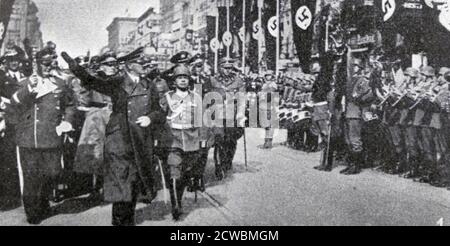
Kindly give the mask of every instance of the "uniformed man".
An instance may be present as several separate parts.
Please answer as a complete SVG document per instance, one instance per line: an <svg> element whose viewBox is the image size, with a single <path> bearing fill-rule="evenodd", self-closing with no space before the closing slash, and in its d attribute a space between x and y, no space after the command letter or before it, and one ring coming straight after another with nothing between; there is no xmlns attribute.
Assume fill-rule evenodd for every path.
<svg viewBox="0 0 450 246"><path fill-rule="evenodd" d="M220 73L211 79L212 91L220 93L226 108L235 108L233 116L227 115L225 117L233 117L232 119L228 119L228 122L234 122L234 126L227 126L227 119L224 120L224 127L222 132L216 136L215 152L217 157L220 161L216 162L216 175L218 179L223 179L226 172L231 170L233 161L237 146L237 141L244 135L245 115L246 103L242 102L239 103L238 99L239 93L245 95L245 85L239 76L238 76L232 72L234 65L234 60L227 58L223 58L220 63Z"/></svg>
<svg viewBox="0 0 450 246"><path fill-rule="evenodd" d="M174 70L174 82L176 89L166 94L166 109L168 113L167 119L168 133L170 143L167 149L168 155L167 162L170 176L169 181L170 192L172 207L172 215L174 220L179 220L182 213L182 200L185 189L195 174L195 165L198 161L198 152L200 149L200 134L199 129L202 124L202 99L200 95L190 90L190 68L184 65L178 65Z"/></svg>
<svg viewBox="0 0 450 246"><path fill-rule="evenodd" d="M37 70L33 76L20 83L20 88L13 96L11 102L12 113L18 119L15 123L16 135L16 142L20 149L20 157L24 180L23 195L23 202L27 219L30 224L39 224L44 219L51 215L51 211L48 199L51 186L55 178L61 173L61 157L63 153L64 134L73 130L72 124L75 108L73 91L66 85L64 81L51 75L52 64L57 57L53 49L46 48L36 54Z"/></svg>
<svg viewBox="0 0 450 246"><path fill-rule="evenodd" d="M0 175L2 178L0 181L0 208L9 208L20 205L21 194L20 193L19 174L17 169L15 131L13 118L8 118L5 111L7 106L11 103L13 94L20 88L20 82L26 78L20 70L22 58L16 50L13 50L6 53L4 57L5 63L5 71L0 71L0 104L2 104L0 110L0 121L1 126L0 135L0 154L2 157L2 165L0 165Z"/></svg>
<svg viewBox="0 0 450 246"><path fill-rule="evenodd" d="M414 105L410 107L411 112L415 112L411 122L412 129L414 129L417 133L415 139L419 157L419 161L414 168L414 174L417 174L418 181L423 182L429 182L432 171L435 161L435 154L433 150L432 139L433 141L433 133L428 121L426 124L424 121L427 110L424 106L423 102L425 97L431 90L435 80L435 69L429 66L420 69L421 80L415 90L415 95L413 96L416 101Z"/></svg>
<svg viewBox="0 0 450 246"><path fill-rule="evenodd" d="M193 179L189 187L189 191L194 191L196 190L205 191L204 174L205 169L207 164L209 151L214 145L214 127L208 127L203 125L199 130L200 132L201 148L199 151L199 157L198 161L194 167L193 172ZM191 83L192 88L194 93L201 95L203 99L212 89L210 76L207 75L205 71L205 63L204 59L202 55L198 54L193 57L190 62L191 70L192 70ZM211 105L206 105L207 107L203 110L205 110Z"/></svg>
<svg viewBox="0 0 450 246"><path fill-rule="evenodd" d="M95 90L100 93L111 97L113 111L106 129L104 194L105 200L113 203L112 214L112 224L116 226L126 226L135 225L135 209L138 196L140 192L146 195L154 195L153 166L153 135L149 126L153 124L160 124L165 121L165 116L160 106L158 94L153 84L144 78L145 72L140 57L135 58L126 62L124 71L113 77L106 78L91 74L86 69L79 66L64 52L63 57L69 65L71 70L81 81L83 86L89 89Z"/></svg>
<svg viewBox="0 0 450 246"><path fill-rule="evenodd" d="M160 77L168 82L171 89L175 89L174 85L171 84L173 76L173 70L179 65L183 64L187 66L189 66L189 62L191 61L192 57L192 56L189 52L185 51L181 51L173 56L174 57L171 57L170 61L173 65L171 68L161 73L160 72Z"/></svg>
<svg viewBox="0 0 450 246"><path fill-rule="evenodd" d="M427 113L431 115L429 126L430 126L432 133L432 143L434 147L435 157L436 159L430 174L430 180L431 184L437 187L447 187L450 185L449 180L448 171L449 149L447 137L446 125L448 124L447 110L450 97L448 82L444 77L446 73L450 71L450 68L442 67L437 78L435 84L430 92L430 97L426 99L432 104L430 106L426 107Z"/></svg>
<svg viewBox="0 0 450 246"><path fill-rule="evenodd" d="M353 59L353 75L349 90L346 96L348 100L345 117L346 117L346 138L348 146L349 146L348 167L340 172L343 174L351 175L360 173L364 158L363 154L362 129L363 125L362 116L362 109L359 103L360 97L364 95L365 92L360 93L359 88L364 88L359 86L368 82L364 74L365 65L361 59Z"/></svg>
<svg viewBox="0 0 450 246"><path fill-rule="evenodd" d="M264 83L262 86L259 99L260 104L259 105L259 112L263 111L267 111L268 120L271 120L272 110L273 112L272 105L272 100L274 100L271 95L277 91L278 87L276 81L277 80L273 71L267 71L264 77ZM265 129L265 142L262 149L272 149L273 145L274 128L269 127Z"/></svg>
<svg viewBox="0 0 450 246"><path fill-rule="evenodd" d="M107 124L112 112L111 98L94 90L81 89L85 91L81 97L77 106L79 110L85 113L85 120L82 129L80 138L76 152L74 163L74 171L78 173L93 175L93 195L100 197L103 186L105 133ZM117 68L117 58L111 53L105 56L101 56L99 63L99 67L96 73L101 74L107 78L115 75L119 72ZM76 59L77 63L83 67L88 67L84 59Z"/></svg>

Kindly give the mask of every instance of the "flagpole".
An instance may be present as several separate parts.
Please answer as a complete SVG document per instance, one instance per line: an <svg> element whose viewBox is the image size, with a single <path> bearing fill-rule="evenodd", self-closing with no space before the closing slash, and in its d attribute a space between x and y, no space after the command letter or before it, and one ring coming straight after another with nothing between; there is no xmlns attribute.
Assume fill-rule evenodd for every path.
<svg viewBox="0 0 450 246"><path fill-rule="evenodd" d="M232 0L226 0L227 16L227 32L230 32L230 1ZM227 58L230 58L230 46L227 46Z"/></svg>
<svg viewBox="0 0 450 246"><path fill-rule="evenodd" d="M246 21L245 23L246 15L246 0L243 0L243 14L242 18L243 18L242 22L243 28L243 33L242 50L242 71L245 75L245 69L246 63L245 65L246 59L245 61L246 54L245 56L246 48Z"/></svg>
<svg viewBox="0 0 450 246"><path fill-rule="evenodd" d="M258 59L257 57L258 71L260 75L262 73L260 63L261 56L262 42L263 32L262 32L264 28L263 29L262 16L262 9L264 4L264 0L258 0L258 19L260 27L260 30L258 36Z"/></svg>
<svg viewBox="0 0 450 246"><path fill-rule="evenodd" d="M215 24L215 34L216 40L219 40L219 17L218 4L217 6L217 10L215 18L216 23ZM218 72L218 62L219 54L218 49L214 51L215 53L215 62L214 69L216 75Z"/></svg>
<svg viewBox="0 0 450 246"><path fill-rule="evenodd" d="M277 28L276 45L276 70L275 72L277 80L279 76L279 67L280 49L280 37L281 30L280 13L280 0L277 0L277 4L276 9L277 13L276 14L278 29Z"/></svg>

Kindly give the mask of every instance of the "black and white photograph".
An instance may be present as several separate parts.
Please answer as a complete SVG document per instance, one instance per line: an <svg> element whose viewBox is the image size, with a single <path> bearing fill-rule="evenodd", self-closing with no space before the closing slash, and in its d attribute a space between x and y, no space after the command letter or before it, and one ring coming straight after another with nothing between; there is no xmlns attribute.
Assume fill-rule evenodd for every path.
<svg viewBox="0 0 450 246"><path fill-rule="evenodd" d="M165 240L204 243L226 240L276 241L284 237L278 227L357 227L410 227L423 226L438 227L450 225L450 0L0 0L0 226L141 226L173 228L170 234L160 234ZM186 228L221 228L209 234L182 231Z"/></svg>

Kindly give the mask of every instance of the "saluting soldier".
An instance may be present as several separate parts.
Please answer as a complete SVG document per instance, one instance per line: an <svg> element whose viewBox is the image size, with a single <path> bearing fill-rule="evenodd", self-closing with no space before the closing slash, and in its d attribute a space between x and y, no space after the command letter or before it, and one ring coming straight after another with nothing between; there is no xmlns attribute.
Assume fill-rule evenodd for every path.
<svg viewBox="0 0 450 246"><path fill-rule="evenodd" d="M83 88L84 92L78 105L78 110L85 112L85 120L83 125L79 142L74 161L74 171L78 173L93 175L93 190L95 195L101 195L101 191L103 187L104 159L105 133L107 124L109 120L112 111L111 106L111 98L94 90L87 90ZM118 74L117 65L117 58L111 53L100 57L98 70L93 72L101 73L102 76L109 77ZM77 63L82 67L86 67L90 64L86 64L83 59L78 59Z"/></svg>
<svg viewBox="0 0 450 246"><path fill-rule="evenodd" d="M230 117L229 120L225 119L223 131L216 136L216 144L215 144L217 156L221 160L216 167L216 175L218 179L223 179L226 172L231 170L233 161L237 146L237 142L244 134L246 102L239 102L238 98L239 94L245 95L245 85L239 76L233 73L234 65L234 60L227 58L223 58L220 63L220 73L211 79L212 91L219 93L221 95L226 108L230 109L234 107L234 115L226 115L226 118ZM228 126L226 122L233 122L235 126Z"/></svg>
<svg viewBox="0 0 450 246"><path fill-rule="evenodd" d="M141 57L132 58L126 62L124 71L112 77L107 78L91 74L87 70L76 63L64 52L63 57L69 65L71 70L81 81L83 86L89 89L95 90L100 93L111 97L113 111L106 129L104 193L105 200L113 203L112 214L112 224L116 226L128 226L135 225L135 209L138 196L140 192L147 195L154 195L153 174L153 135L149 126L153 124L161 124L165 119L165 115L161 109L158 94L153 84L146 79Z"/></svg>
<svg viewBox="0 0 450 246"><path fill-rule="evenodd" d="M200 148L200 134L199 129L202 124L202 99L200 95L190 90L190 69L184 65L179 65L173 70L174 82L176 89L165 94L166 103L164 104L168 113L167 120L167 130L169 142L167 149L168 156L167 161L170 176L169 180L170 194L172 206L172 215L174 220L179 220L182 213L182 199L186 186L190 183L192 178L197 178L196 173L195 166L198 162L198 156Z"/></svg>
<svg viewBox="0 0 450 246"><path fill-rule="evenodd" d="M63 134L73 130L72 123L74 119L75 103L73 91L66 85L65 81L51 75L52 65L56 58L55 51L47 47L36 54L36 61L37 71L29 78L20 83L20 88L13 96L11 101L12 113L17 120L15 123L16 141L20 149L20 157L24 180L23 195L23 202L27 219L30 224L39 224L52 213L48 199L52 183L61 171L61 157L63 153Z"/></svg>
<svg viewBox="0 0 450 246"><path fill-rule="evenodd" d="M2 157L2 163L0 166L0 175L2 178L0 181L0 199L1 201L0 208L10 208L19 205L21 196L20 191L19 175L17 167L14 120L12 116L7 117L5 110L8 104L10 104L14 93L20 88L20 82L26 78L20 70L23 58L16 49L6 52L3 58L5 62L5 71L0 70L0 123L0 154Z"/></svg>

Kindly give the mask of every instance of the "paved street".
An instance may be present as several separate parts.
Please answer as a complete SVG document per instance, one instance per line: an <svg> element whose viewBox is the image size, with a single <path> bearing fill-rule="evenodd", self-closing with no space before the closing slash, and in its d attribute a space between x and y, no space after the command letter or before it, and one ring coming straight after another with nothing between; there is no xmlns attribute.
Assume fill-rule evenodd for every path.
<svg viewBox="0 0 450 246"><path fill-rule="evenodd" d="M215 182L212 159L207 171L208 184L207 195L199 194L197 203L194 202L194 194L188 193L185 202L185 214L181 222L175 223L171 220L169 205L164 203L164 195L161 191L156 201L147 206L140 204L137 216L138 225L151 226L159 226L228 225L259 225L263 226L276 225L282 226L293 225L340 225L344 226L357 225L414 225L434 226L442 218L445 224L450 222L450 191L435 188L425 184L415 183L409 180L371 170L367 170L356 176L345 176L338 174L342 167L338 168L331 173L316 172L313 168L319 161L319 153L307 154L285 148L278 144L272 151L265 151L258 148L259 144L263 143L264 130L247 129L249 166L245 169L243 147L236 154L234 173L223 182ZM57 210L60 214L42 222L45 226L68 225L110 225L111 206L91 204L87 198L81 198L58 205ZM0 214L0 225L26 225L22 208ZM276 142L280 143L285 137L285 131L276 132Z"/></svg>

